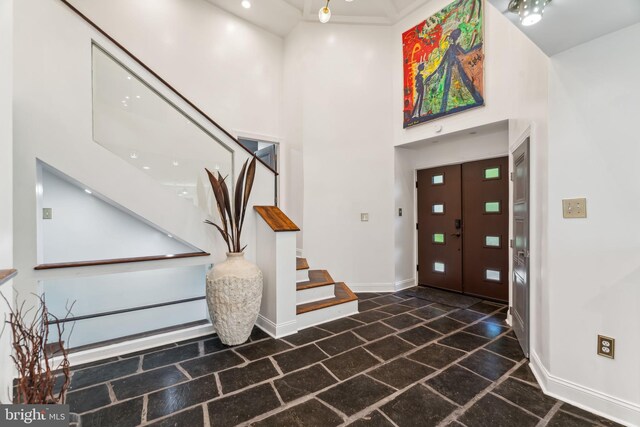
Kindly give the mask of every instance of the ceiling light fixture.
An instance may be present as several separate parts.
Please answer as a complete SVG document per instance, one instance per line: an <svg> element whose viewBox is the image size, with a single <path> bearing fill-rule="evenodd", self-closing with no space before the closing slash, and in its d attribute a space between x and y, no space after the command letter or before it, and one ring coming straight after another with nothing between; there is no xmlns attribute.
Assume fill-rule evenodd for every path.
<svg viewBox="0 0 640 427"><path fill-rule="evenodd" d="M88 189L84 189L85 193L90 194L92 194L92 191Z"/></svg>
<svg viewBox="0 0 640 427"><path fill-rule="evenodd" d="M552 0L511 0L508 7L508 10L519 15L521 24L524 26L531 26L541 21L542 19L545 8Z"/></svg>
<svg viewBox="0 0 640 427"><path fill-rule="evenodd" d="M242 0L241 4L243 8L247 9L251 8L251 2L248 0Z"/></svg>
<svg viewBox="0 0 640 427"><path fill-rule="evenodd" d="M148 166L143 166L143 169L145 170L149 170L152 169Z"/></svg>
<svg viewBox="0 0 640 427"><path fill-rule="evenodd" d="M322 23L328 23L331 17L331 11L329 7L329 4L330 0L326 0L326 5L319 10L319 21Z"/></svg>
<svg viewBox="0 0 640 427"><path fill-rule="evenodd" d="M135 151L130 153L130 158L133 159L137 159L138 157L137 151L136 153Z"/></svg>

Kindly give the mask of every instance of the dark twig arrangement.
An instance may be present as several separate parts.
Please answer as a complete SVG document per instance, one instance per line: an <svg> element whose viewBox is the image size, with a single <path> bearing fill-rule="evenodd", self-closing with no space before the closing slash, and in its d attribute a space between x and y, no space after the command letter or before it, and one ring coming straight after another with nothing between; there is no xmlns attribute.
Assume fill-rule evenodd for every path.
<svg viewBox="0 0 640 427"><path fill-rule="evenodd" d="M50 313L47 308L44 296L35 295L38 301L37 307L25 308L25 300L14 309L3 294L3 298L9 307L9 317L5 324L10 326L13 351L11 357L18 372L17 387L14 402L21 404L63 404L70 381L70 374L68 352L64 345L63 336L65 332L64 322L60 322L58 318ZM48 344L50 327L54 323L56 327L56 342ZM73 304L66 308L65 320L70 316ZM56 374L59 370L62 383L56 386L57 379ZM60 356L60 362L53 367L53 358Z"/></svg>
<svg viewBox="0 0 640 427"><path fill-rule="evenodd" d="M209 220L204 222L215 227L221 234L225 242L230 253L236 253L243 252L246 246L241 248L241 234L247 208L255 177L256 165L256 156L251 161L247 160L244 164L239 174L235 189L235 194L233 202L230 197L230 191L225 182L227 177L223 178L218 171L217 177L207 169L205 169L207 173L212 187L221 221L221 226Z"/></svg>

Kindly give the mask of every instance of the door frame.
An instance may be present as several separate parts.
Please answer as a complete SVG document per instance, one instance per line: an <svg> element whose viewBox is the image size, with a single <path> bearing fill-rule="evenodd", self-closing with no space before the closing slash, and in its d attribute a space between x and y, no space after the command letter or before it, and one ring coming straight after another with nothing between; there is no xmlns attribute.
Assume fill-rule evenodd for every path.
<svg viewBox="0 0 640 427"><path fill-rule="evenodd" d="M459 161L449 162L442 164L428 166L418 169L413 169L413 182L417 184L418 175L418 171L438 167L457 165L461 165L470 162L493 159L500 157L508 157L509 177L512 170L512 164L513 152L512 147L509 146L506 151L467 158ZM509 306L511 306L512 296L512 249L509 247L508 258L509 256L508 270L508 275L509 279L508 283L509 289ZM513 209L511 201L512 195L512 183L509 179L509 215L508 219L509 223L509 239L511 239L513 232L512 228L513 214ZM414 185L413 198L413 223L417 225L418 215L418 190ZM414 251L413 252L413 265L418 266L418 233L414 225L413 230ZM417 273L414 269L415 275L415 286L419 286L419 278ZM509 313L507 319L510 326L511 324L511 318Z"/></svg>

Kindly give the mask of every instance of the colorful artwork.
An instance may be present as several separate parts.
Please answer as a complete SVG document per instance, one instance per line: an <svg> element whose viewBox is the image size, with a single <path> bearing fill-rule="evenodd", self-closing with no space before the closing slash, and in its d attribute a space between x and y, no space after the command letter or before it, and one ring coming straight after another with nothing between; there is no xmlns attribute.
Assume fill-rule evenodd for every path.
<svg viewBox="0 0 640 427"><path fill-rule="evenodd" d="M483 86L484 55L483 48L483 0L456 0L442 10L403 34L404 84L404 128L408 127L472 108L484 105Z"/></svg>

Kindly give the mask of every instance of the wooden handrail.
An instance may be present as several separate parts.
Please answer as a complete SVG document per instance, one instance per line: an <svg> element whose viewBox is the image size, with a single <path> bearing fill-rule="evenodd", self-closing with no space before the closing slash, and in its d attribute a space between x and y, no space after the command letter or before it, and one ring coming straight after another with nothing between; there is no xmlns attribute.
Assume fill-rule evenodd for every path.
<svg viewBox="0 0 640 427"><path fill-rule="evenodd" d="M119 264L150 261L156 261L173 259L210 256L210 253L205 252L194 252L190 253L187 253L171 255L162 255L138 257L111 259L85 261L60 263L42 264L36 266L33 270L42 270L68 268L73 268L95 266Z"/></svg>
<svg viewBox="0 0 640 427"><path fill-rule="evenodd" d="M3 270L0 270L0 285L1 285L7 282L17 275L17 270L13 269L7 269Z"/></svg>
<svg viewBox="0 0 640 427"><path fill-rule="evenodd" d="M254 206L254 208L257 212L271 228L275 232L279 232L300 231L299 227L294 223L276 206Z"/></svg>
<svg viewBox="0 0 640 427"><path fill-rule="evenodd" d="M175 88L132 53L100 27L66 0L59 0L92 27L120 49L143 68L192 108L213 125L237 144L250 155L255 157L254 153L242 144L232 135L202 110L198 107ZM278 172L261 159L256 157L258 161L260 163L277 176Z"/></svg>

